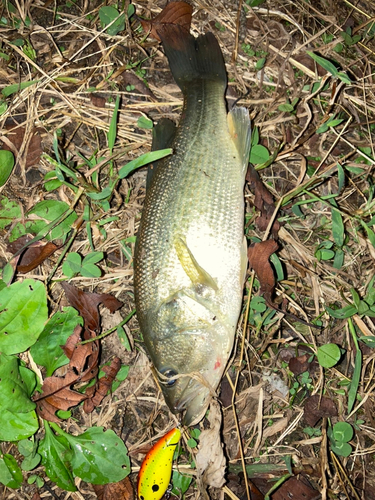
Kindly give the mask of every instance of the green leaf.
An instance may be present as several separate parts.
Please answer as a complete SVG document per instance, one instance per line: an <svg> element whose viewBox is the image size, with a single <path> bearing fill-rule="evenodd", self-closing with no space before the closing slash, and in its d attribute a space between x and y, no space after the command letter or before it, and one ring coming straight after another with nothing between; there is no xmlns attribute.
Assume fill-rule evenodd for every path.
<svg viewBox="0 0 375 500"><path fill-rule="evenodd" d="M275 253L270 256L270 260L274 267L276 272L276 280L278 281L282 281L284 278L284 272L282 264L277 254L276 255Z"/></svg>
<svg viewBox="0 0 375 500"><path fill-rule="evenodd" d="M108 147L111 154L112 154L113 148L115 144L117 133L118 112L120 103L120 96L117 96L116 99L114 110L112 115L109 129L108 134ZM99 14L102 9L111 9L116 10L112 8L114 7L102 7L99 12Z"/></svg>
<svg viewBox="0 0 375 500"><path fill-rule="evenodd" d="M15 161L13 153L9 151L5 150L0 150L0 187L4 185L7 181L13 169Z"/></svg>
<svg viewBox="0 0 375 500"><path fill-rule="evenodd" d="M349 77L346 73L340 72L338 72L337 75L338 78L345 83L349 85L352 83L351 79Z"/></svg>
<svg viewBox="0 0 375 500"><path fill-rule="evenodd" d="M26 471L30 471L37 467L41 461L41 457L37 452L34 456L27 457L23 460L21 464L22 470Z"/></svg>
<svg viewBox="0 0 375 500"><path fill-rule="evenodd" d="M86 194L92 199L96 201L104 200L105 199L109 198L112 194L113 190L112 188L107 186L108 187L103 188L99 193L95 192L87 192Z"/></svg>
<svg viewBox="0 0 375 500"><path fill-rule="evenodd" d="M28 384L25 384L20 371L19 358L1 353L0 356L0 411L7 410L14 412L26 413L35 409L36 404L30 400L30 394L28 390Z"/></svg>
<svg viewBox="0 0 375 500"><path fill-rule="evenodd" d="M152 129L153 127L153 121L143 116L140 116L137 121L137 126L140 128L148 129Z"/></svg>
<svg viewBox="0 0 375 500"><path fill-rule="evenodd" d="M175 470L173 472L172 478L172 482L173 486L172 493L179 497L185 493L188 489L192 481L192 476L186 475L181 474L179 471Z"/></svg>
<svg viewBox="0 0 375 500"><path fill-rule="evenodd" d="M114 7L110 6L104 6L99 9L99 17L101 22L103 26L107 26L115 19L119 16L119 12ZM123 13L106 31L109 35L113 36L117 34L125 29L125 14Z"/></svg>
<svg viewBox="0 0 375 500"><path fill-rule="evenodd" d="M337 422L333 427L332 432L333 430L333 437L336 441L346 443L350 441L353 437L354 436L354 432L353 428L349 423L345 422Z"/></svg>
<svg viewBox="0 0 375 500"><path fill-rule="evenodd" d="M72 307L65 307L62 311L58 311L53 315L45 326L36 343L30 349L30 353L36 363L46 368L46 377L51 376L56 369L66 364L70 361L60 346L64 346L68 338L72 333L77 325L83 325L83 320L78 314L77 310Z"/></svg>
<svg viewBox="0 0 375 500"><path fill-rule="evenodd" d="M18 223L12 231L10 240L13 241L27 232L31 232L33 234L39 234L43 235L46 231L46 239L52 240L55 239L62 238L71 231L73 223L74 223L78 216L75 212L71 212L69 205L64 202L56 200L45 200L34 206L28 213L28 215L33 214L44 220L27 221L24 227L21 223ZM50 225L46 222L49 221Z"/></svg>
<svg viewBox="0 0 375 500"><path fill-rule="evenodd" d="M345 173L343 168L338 162L337 166L338 172L338 192L340 193L342 190L345 184Z"/></svg>
<svg viewBox="0 0 375 500"><path fill-rule="evenodd" d="M259 142L259 128L255 126L252 132L251 143L252 148L258 144Z"/></svg>
<svg viewBox="0 0 375 500"><path fill-rule="evenodd" d="M364 337L359 337L359 340L366 344L367 346L371 348L375 348L375 336L362 336Z"/></svg>
<svg viewBox="0 0 375 500"><path fill-rule="evenodd" d="M104 258L104 253L102 252L95 251L88 254L88 255L84 257L82 265L84 266L86 264L92 264L96 263L100 261Z"/></svg>
<svg viewBox="0 0 375 500"><path fill-rule="evenodd" d="M251 148L250 157L249 161L254 164L260 164L266 162L269 158L269 153L266 147L262 145L258 144Z"/></svg>
<svg viewBox="0 0 375 500"><path fill-rule="evenodd" d="M256 70L260 70L264 67L266 60L265 56L264 58L261 58L256 62L255 67Z"/></svg>
<svg viewBox="0 0 375 500"><path fill-rule="evenodd" d="M66 257L62 267L62 271L66 277L71 278L77 274L80 273L81 269L82 262L82 258L79 253L74 252L70 252Z"/></svg>
<svg viewBox="0 0 375 500"><path fill-rule="evenodd" d="M73 452L71 463L74 474L87 482L94 484L103 484L120 481L124 478L131 472L130 463L126 447L123 442L111 429L104 432L102 427L92 427L82 434L78 436L72 436L64 433L64 437L68 440Z"/></svg>
<svg viewBox="0 0 375 500"><path fill-rule="evenodd" d="M10 201L5 197L0 200L0 229L3 229L14 221L14 219L20 218L22 214L19 204L14 201Z"/></svg>
<svg viewBox="0 0 375 500"><path fill-rule="evenodd" d="M336 269L341 269L344 261L344 257L345 255L343 250L341 249L337 249L339 250L336 250L334 259L333 266Z"/></svg>
<svg viewBox="0 0 375 500"><path fill-rule="evenodd" d="M97 266L93 264L88 264L84 266L83 266L80 273L82 276L90 278L99 278L102 274L102 273L101 269Z"/></svg>
<svg viewBox="0 0 375 500"><path fill-rule="evenodd" d="M348 414L350 414L353 408L356 398L360 381L361 372L362 368L362 353L358 347L355 358L355 363L354 370L349 390L348 395Z"/></svg>
<svg viewBox="0 0 375 500"><path fill-rule="evenodd" d="M146 153L124 165L119 171L119 178L122 179L128 176L132 172L136 169L141 167L149 163L156 161L169 155L173 152L171 148L163 149L164 150L153 151Z"/></svg>
<svg viewBox="0 0 375 500"><path fill-rule="evenodd" d="M38 419L34 410L26 413L14 412L7 410L0 410L0 441L17 441L31 436L36 433L39 428Z"/></svg>
<svg viewBox="0 0 375 500"><path fill-rule="evenodd" d="M125 331L123 327L117 327L117 334L122 345L127 351L131 351L132 349L129 340Z"/></svg>
<svg viewBox="0 0 375 500"><path fill-rule="evenodd" d="M326 305L326 310L331 317L338 319L345 319L350 317L357 313L357 309L356 307L352 305L348 305L341 309L336 310L332 309L327 306Z"/></svg>
<svg viewBox="0 0 375 500"><path fill-rule="evenodd" d="M47 476L61 488L61 489L69 491L76 491L74 480L69 461L71 454L71 450L68 443L57 439L50 428L49 424L44 420L45 430L45 434L44 439L41 440L38 449L38 451L42 457L42 464L44 465Z"/></svg>
<svg viewBox="0 0 375 500"><path fill-rule="evenodd" d="M337 364L341 356L341 351L337 344L330 343L319 347L317 351L317 358L320 365L325 368L330 368Z"/></svg>
<svg viewBox="0 0 375 500"><path fill-rule="evenodd" d="M341 442L334 442L334 445L331 441L331 449L335 454L340 456L347 457L351 454L352 450L352 448L350 444Z"/></svg>
<svg viewBox="0 0 375 500"><path fill-rule="evenodd" d="M5 454L0 457L0 482L6 486L13 489L17 489L21 486L23 479L22 472L13 456L8 454Z"/></svg>
<svg viewBox="0 0 375 500"><path fill-rule="evenodd" d="M323 68L334 76L337 76L338 72L338 70L335 65L328 60L310 51L306 51L309 56Z"/></svg>
<svg viewBox="0 0 375 500"><path fill-rule="evenodd" d="M373 246L375 247L375 235L373 231L367 225L364 221L360 219L359 221L362 226L365 230L367 234L367 236Z"/></svg>
<svg viewBox="0 0 375 500"><path fill-rule="evenodd" d="M294 106L291 104L289 103L285 103L278 106L278 110L285 112L290 112L294 111Z"/></svg>
<svg viewBox="0 0 375 500"><path fill-rule="evenodd" d="M341 213L336 209L332 205L331 209L332 221L332 231L333 237L335 242L338 247L342 247L344 243L345 235L345 230L343 221Z"/></svg>
<svg viewBox="0 0 375 500"><path fill-rule="evenodd" d="M24 351L34 344L41 333L48 318L47 301L46 292L44 286L41 282L30 279L27 279L21 282L16 282L0 291L0 352L7 354L16 354Z"/></svg>
<svg viewBox="0 0 375 500"><path fill-rule="evenodd" d="M41 80L31 80L33 81L28 81L10 85L6 87L1 91L4 97L8 97L13 94L15 93L39 82Z"/></svg>

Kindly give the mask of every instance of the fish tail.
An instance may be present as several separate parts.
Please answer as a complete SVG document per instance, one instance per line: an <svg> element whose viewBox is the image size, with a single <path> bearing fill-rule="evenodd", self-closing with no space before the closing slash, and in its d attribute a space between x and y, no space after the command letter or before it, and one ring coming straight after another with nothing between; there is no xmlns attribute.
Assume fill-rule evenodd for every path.
<svg viewBox="0 0 375 500"><path fill-rule="evenodd" d="M179 26L170 24L171 25L165 25L157 32L161 39L165 53L169 61L171 71L176 82L185 94L191 82L198 80L207 80L221 83L224 89L226 87L227 79L225 65L220 47L214 35L210 32L196 38Z"/></svg>

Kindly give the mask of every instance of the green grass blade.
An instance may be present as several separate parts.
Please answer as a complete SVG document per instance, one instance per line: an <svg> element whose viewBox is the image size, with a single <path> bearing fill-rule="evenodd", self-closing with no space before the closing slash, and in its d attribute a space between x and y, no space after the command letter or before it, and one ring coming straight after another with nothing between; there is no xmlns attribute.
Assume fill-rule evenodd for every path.
<svg viewBox="0 0 375 500"><path fill-rule="evenodd" d="M116 140L117 132L118 113L120 102L120 96L117 96L114 109L111 120L108 135L108 146L110 153L111 154L112 154L113 148Z"/></svg>
<svg viewBox="0 0 375 500"><path fill-rule="evenodd" d="M362 367L362 354L358 344L358 342L356 334L352 320L349 317L348 321L350 332L351 332L356 349L355 363L354 370L349 390L348 395L348 414L350 414L353 408L358 390L360 379Z"/></svg>

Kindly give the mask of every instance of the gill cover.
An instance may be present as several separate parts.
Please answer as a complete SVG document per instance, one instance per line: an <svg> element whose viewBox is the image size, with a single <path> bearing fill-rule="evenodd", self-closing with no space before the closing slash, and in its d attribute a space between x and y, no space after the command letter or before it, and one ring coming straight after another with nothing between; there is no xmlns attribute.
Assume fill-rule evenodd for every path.
<svg viewBox="0 0 375 500"><path fill-rule="evenodd" d="M181 433L178 428L174 428L165 435L150 449L142 463L138 477L138 496L139 500L160 500L163 496L167 489L171 478L173 457L175 449L181 437Z"/></svg>

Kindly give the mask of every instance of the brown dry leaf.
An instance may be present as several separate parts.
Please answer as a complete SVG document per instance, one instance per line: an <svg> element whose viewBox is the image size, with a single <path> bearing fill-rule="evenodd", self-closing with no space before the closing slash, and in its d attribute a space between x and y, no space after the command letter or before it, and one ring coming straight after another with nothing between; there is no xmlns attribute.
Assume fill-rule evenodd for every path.
<svg viewBox="0 0 375 500"><path fill-rule="evenodd" d="M7 120L4 129L9 132L6 136L7 141L4 140L1 149L12 151L15 155L17 160L19 161L18 154L25 138L26 129L25 127L21 127L13 120ZM41 136L40 136L42 129L34 128L32 131L32 136L25 149L22 154L22 157L25 158L25 167L27 169L39 162L42 153L41 140Z"/></svg>
<svg viewBox="0 0 375 500"><path fill-rule="evenodd" d="M246 180L249 184L250 189L254 195L254 205L261 213L260 217L257 218L256 223L259 230L264 231L266 230L275 210L275 206L273 198L271 194L262 182L259 175L255 169L250 164L246 176ZM271 231L275 239L278 237L278 233L280 226L279 222L276 219L273 223Z"/></svg>
<svg viewBox="0 0 375 500"><path fill-rule="evenodd" d="M209 486L221 488L225 482L225 477L226 460L224 456L220 431L222 420L222 416L219 404L214 400L212 400L208 417L207 417L211 427L202 431L200 438L199 450L196 456L196 462L197 470L202 480L204 486Z"/></svg>
<svg viewBox="0 0 375 500"><path fill-rule="evenodd" d="M26 273L34 269L61 247L59 247L52 242L43 243L38 241L28 246L22 253L17 265L17 272ZM33 236L29 235L24 235L7 245L7 250L14 254L19 251L33 239Z"/></svg>
<svg viewBox="0 0 375 500"><path fill-rule="evenodd" d="M321 498L321 494L311 486L308 480L304 476L300 475L299 477L292 477L282 484L278 490L271 495L271 500L317 500Z"/></svg>
<svg viewBox="0 0 375 500"><path fill-rule="evenodd" d="M309 369L311 363L309 363L309 358L310 360L311 355L309 355L305 354L297 357L292 357L289 361L289 368L294 375L298 375L305 372Z"/></svg>
<svg viewBox="0 0 375 500"><path fill-rule="evenodd" d="M132 85L138 92L142 94L150 97L151 99L156 100L156 98L152 91L147 86L144 82L143 80L142 80L130 71L127 71L121 74L121 78L123 81L124 85Z"/></svg>
<svg viewBox="0 0 375 500"><path fill-rule="evenodd" d="M89 98L93 106L100 108L105 108L106 103L107 101L105 97L99 95L94 93L90 93L89 96Z"/></svg>
<svg viewBox="0 0 375 500"><path fill-rule="evenodd" d="M63 348L64 352L70 360L66 374L62 377L52 376L45 379L42 388L42 394L33 400L37 403L37 413L44 419L55 422L60 422L60 420L56 415L56 410L67 410L72 407L77 405L87 398L87 395L75 391L70 387L79 382L87 382L96 376L98 371L98 362L99 350L97 341L82 345L77 344L82 340L81 337L82 326L77 326L72 334L68 339L66 344Z"/></svg>
<svg viewBox="0 0 375 500"><path fill-rule="evenodd" d="M248 249L248 257L250 265L255 272L259 280L261 287L260 291L264 296L267 303L272 303L272 296L275 285L275 277L269 259L270 255L278 249L278 244L273 240L267 240L251 245Z"/></svg>
<svg viewBox="0 0 375 500"><path fill-rule="evenodd" d="M92 484L93 488L97 496L98 500L120 500L118 499L127 500L135 500L134 490L131 482L128 476L122 480L116 483L111 483L104 485L98 485Z"/></svg>
<svg viewBox="0 0 375 500"><path fill-rule="evenodd" d="M167 24L177 25L189 32L190 30L192 14L193 9L191 5L182 1L168 3L166 6L153 20L140 20L143 28L146 32L150 31L150 36L156 40L161 41L157 31L164 29L162 28Z"/></svg>
<svg viewBox="0 0 375 500"><path fill-rule="evenodd" d="M83 408L86 413L91 413L101 402L111 388L112 383L121 367L121 361L119 357L115 357L108 366L104 366L102 369L106 375L101 378L97 381L96 385L91 387L87 389L86 394L88 397L84 403Z"/></svg>
<svg viewBox="0 0 375 500"><path fill-rule="evenodd" d="M333 417L338 415L337 408L333 400L327 397L321 397L317 394L308 398L305 403L304 408L304 419L309 426L314 427L321 418L326 417Z"/></svg>
<svg viewBox="0 0 375 500"><path fill-rule="evenodd" d="M110 310L110 312L114 312L122 306L122 302L118 301L115 297L109 294L88 293L78 289L72 285L65 282L62 285L68 300L73 307L78 310L81 316L83 317L86 330L89 330L97 332L100 327L100 317L98 308L99 304L102 304ZM85 333L84 338L87 338Z"/></svg>

